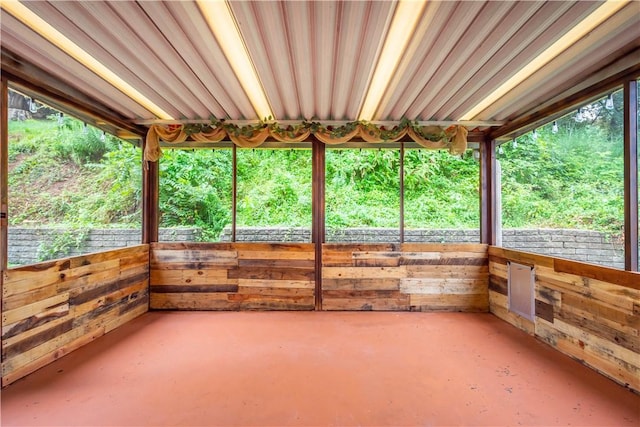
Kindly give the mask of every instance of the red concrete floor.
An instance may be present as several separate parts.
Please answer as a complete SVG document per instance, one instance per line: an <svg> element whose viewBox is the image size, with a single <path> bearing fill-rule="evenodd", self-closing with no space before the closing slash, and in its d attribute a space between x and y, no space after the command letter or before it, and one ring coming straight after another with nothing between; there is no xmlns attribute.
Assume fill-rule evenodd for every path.
<svg viewBox="0 0 640 427"><path fill-rule="evenodd" d="M240 425L244 426L317 425L394 425L598 425L640 426L640 397L489 314L283 312L277 313L153 312L142 317L2 390L2 425L106 425L113 426L158 425Z"/></svg>

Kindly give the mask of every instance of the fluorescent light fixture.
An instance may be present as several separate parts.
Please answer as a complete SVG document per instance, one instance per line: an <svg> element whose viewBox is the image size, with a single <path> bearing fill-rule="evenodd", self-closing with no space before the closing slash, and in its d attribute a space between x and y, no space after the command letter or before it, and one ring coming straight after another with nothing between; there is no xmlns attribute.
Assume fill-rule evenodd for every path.
<svg viewBox="0 0 640 427"><path fill-rule="evenodd" d="M470 120L476 117L480 113L507 93L532 75L572 45L592 31L607 19L613 15L628 3L628 0L608 0L585 18L530 62L524 67L476 105L460 117L460 120Z"/></svg>
<svg viewBox="0 0 640 427"><path fill-rule="evenodd" d="M391 24L386 38L361 110L360 109L359 120L374 121L374 116L401 58L404 53L424 9L427 1L403 0L397 4Z"/></svg>
<svg viewBox="0 0 640 427"><path fill-rule="evenodd" d="M274 117L252 61L249 55L237 24L228 4L223 0L197 0L198 6L234 72L250 101L259 119Z"/></svg>
<svg viewBox="0 0 640 427"><path fill-rule="evenodd" d="M164 111L150 100L97 60L28 8L16 0L1 0L0 6L5 10L41 36L53 44L126 95L161 119L172 120L171 115Z"/></svg>

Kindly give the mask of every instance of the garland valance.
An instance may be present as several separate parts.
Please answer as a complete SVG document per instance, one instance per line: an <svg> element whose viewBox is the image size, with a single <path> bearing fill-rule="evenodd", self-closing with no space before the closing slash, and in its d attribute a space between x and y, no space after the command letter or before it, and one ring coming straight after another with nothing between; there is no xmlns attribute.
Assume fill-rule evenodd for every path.
<svg viewBox="0 0 640 427"><path fill-rule="evenodd" d="M280 142L303 142L312 134L320 141L326 144L343 144L355 138L359 138L368 143L395 142L407 135L420 146L429 149L447 149L452 154L457 155L466 152L468 130L459 124L445 128L437 126L420 126L408 120L404 120L390 129L367 122L358 121L335 127L304 121L299 124L282 128L276 123L261 123L243 126L217 121L207 124L189 124L151 125L147 134L144 156L145 160L155 162L162 156L160 141L177 144L187 141L208 142L216 143L225 140L230 140L236 145L243 148L254 148L260 146L269 136Z"/></svg>

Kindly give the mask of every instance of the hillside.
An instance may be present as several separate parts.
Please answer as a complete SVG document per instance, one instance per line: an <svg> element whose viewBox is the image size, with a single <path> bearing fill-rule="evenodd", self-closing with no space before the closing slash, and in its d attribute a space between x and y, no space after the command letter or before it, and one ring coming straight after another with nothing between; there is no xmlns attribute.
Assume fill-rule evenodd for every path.
<svg viewBox="0 0 640 427"><path fill-rule="evenodd" d="M75 227L139 226L141 193L140 150L128 143L86 127L73 119L65 118L61 124L57 119L10 121L9 177L10 225L63 225ZM503 223L505 227L548 227L581 228L619 233L622 226L622 156L620 139L610 129L618 126L597 117L588 123L576 123L571 116L560 121L560 132L554 134L549 127L539 130L537 140L530 135L519 137L517 146L505 144L499 157L503 171ZM238 150L238 226L309 226L311 222L311 150ZM327 150L327 227L397 227L399 209L398 150ZM161 206L163 226L202 226L206 239L215 238L231 220L231 150L167 150L161 162ZM407 228L478 228L478 164L469 152L462 157L424 150L407 150L405 158L405 220Z"/></svg>

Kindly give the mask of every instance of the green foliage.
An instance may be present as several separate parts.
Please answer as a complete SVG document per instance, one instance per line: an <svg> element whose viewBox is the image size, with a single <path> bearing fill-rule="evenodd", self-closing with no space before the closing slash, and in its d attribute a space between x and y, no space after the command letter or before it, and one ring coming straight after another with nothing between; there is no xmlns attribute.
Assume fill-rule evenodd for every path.
<svg viewBox="0 0 640 427"><path fill-rule="evenodd" d="M201 150L190 152L179 150L167 150L160 162L160 199L161 225L169 227L174 226L190 226L201 227L203 231L202 238L206 240L217 239L220 232L231 220L231 205L232 159L230 150Z"/></svg>
<svg viewBox="0 0 640 427"><path fill-rule="evenodd" d="M141 219L141 150L110 135L103 140L100 132L72 119L54 117L44 121L10 122L9 160L10 224L64 224L82 229L94 226L139 226ZM553 134L549 126L539 130L536 141L529 135L518 138L518 147L506 143L500 156L503 172L502 184L503 222L505 227L556 227L581 228L620 233L623 217L621 96L615 94L613 111L605 108L602 100L585 108L584 120L576 121L573 115L558 120L560 132ZM162 226L191 226L203 228L202 240L216 240L223 228L231 223L232 197L232 150L204 150L166 150L160 165L160 206ZM292 150L238 149L237 192L237 226L311 226L311 150ZM399 150L352 150L327 148L326 153L326 201L327 227L397 227L399 219ZM463 156L453 156L444 151L406 149L404 163L406 228L477 228L479 223L478 165L469 151ZM67 236L40 251L48 256L72 248L74 236ZM280 128L262 123L258 127L266 126L291 136L319 124L307 123L301 128ZM338 133L348 131L353 124L334 130ZM192 132L212 129L194 125ZM239 135L254 130L238 128Z"/></svg>
<svg viewBox="0 0 640 427"><path fill-rule="evenodd" d="M538 130L538 138L534 140L531 134L518 138L517 148L508 143L503 146L504 155L499 157L502 165L503 225L508 228L513 227L543 226L588 229L620 234L623 227L623 161L621 129L607 127L612 121L595 118L590 122L579 122L571 115L558 120L559 133L553 134L550 125Z"/></svg>
<svg viewBox="0 0 640 427"><path fill-rule="evenodd" d="M106 136L103 140L101 131L85 127L80 121L65 117L61 124L55 115L49 120L10 121L9 126L10 141L9 148L10 168L9 177L10 221L11 225L26 224L65 224L69 226L103 226L116 223L125 226L140 225L141 179L140 150L111 136Z"/></svg>
<svg viewBox="0 0 640 427"><path fill-rule="evenodd" d="M259 150L237 149L238 180L237 222L239 226L311 226L311 150Z"/></svg>
<svg viewBox="0 0 640 427"><path fill-rule="evenodd" d="M53 234L50 238L40 244L38 248L37 255L38 261L44 261L69 256L74 249L82 248L89 235L89 230L77 228L67 229L61 232Z"/></svg>

